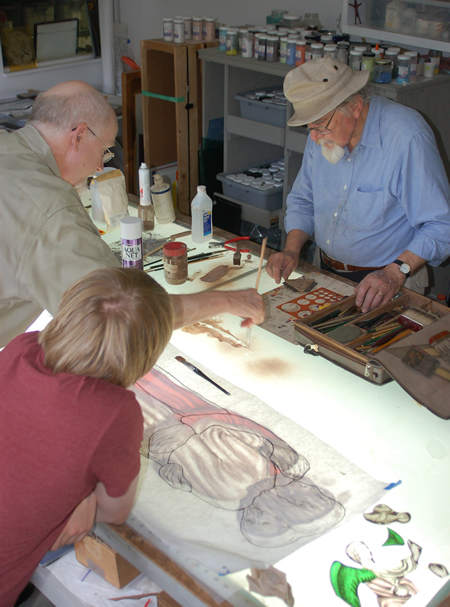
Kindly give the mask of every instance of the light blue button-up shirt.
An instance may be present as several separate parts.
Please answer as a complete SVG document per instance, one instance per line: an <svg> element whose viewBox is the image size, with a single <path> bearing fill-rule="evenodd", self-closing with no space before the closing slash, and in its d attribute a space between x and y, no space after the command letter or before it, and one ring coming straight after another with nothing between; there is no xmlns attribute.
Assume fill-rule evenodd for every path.
<svg viewBox="0 0 450 607"><path fill-rule="evenodd" d="M450 255L450 187L432 131L417 111L380 96L373 96L370 101L369 111L360 141L351 153L346 149L344 157L334 166L322 156L321 148L308 138L301 168L287 199L286 230L300 229L315 237L318 246L334 259L353 265L371 267L388 265L406 249L437 266Z"/></svg>

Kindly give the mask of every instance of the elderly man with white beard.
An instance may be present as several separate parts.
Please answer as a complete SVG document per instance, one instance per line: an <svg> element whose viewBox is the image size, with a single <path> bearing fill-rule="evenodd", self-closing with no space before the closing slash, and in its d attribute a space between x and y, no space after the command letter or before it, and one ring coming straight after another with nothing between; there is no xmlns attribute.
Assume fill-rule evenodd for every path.
<svg viewBox="0 0 450 607"><path fill-rule="evenodd" d="M285 251L271 255L266 270L277 282L288 277L298 264L301 248L313 234L320 253L320 267L359 283L356 288L356 303L365 312L387 303L404 285L419 292L428 285L425 263L436 267L450 255L450 188L432 130L418 112L386 98L371 94L367 71L355 72L348 66L327 57L310 61L286 74L284 86L285 95L293 105L294 114L288 122L289 126L307 125L309 134L300 171L287 198L285 225L287 235Z"/></svg>

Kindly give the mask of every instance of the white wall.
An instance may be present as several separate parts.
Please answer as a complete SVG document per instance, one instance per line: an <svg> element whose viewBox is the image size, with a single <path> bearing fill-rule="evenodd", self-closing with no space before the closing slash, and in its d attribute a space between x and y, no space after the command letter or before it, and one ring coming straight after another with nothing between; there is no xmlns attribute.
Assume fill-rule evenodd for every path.
<svg viewBox="0 0 450 607"><path fill-rule="evenodd" d="M270 14L273 9L281 9L288 10L290 14L303 15L307 12L317 12L324 27L335 29L342 7L342 0L305 0L301 2L297 0L284 0L280 2L272 0L186 0L182 2L178 0L120 0L120 13L121 21L128 24L128 34L136 61L140 64L140 40L162 37L162 21L164 17L173 17L177 15L190 15L209 16L218 18L219 22L229 25L242 25L246 24L261 25L266 24L266 16Z"/></svg>
<svg viewBox="0 0 450 607"><path fill-rule="evenodd" d="M101 59L95 59L81 63L62 66L58 68L53 67L19 71L11 73L0 74L0 98L4 98L14 97L17 93L26 91L30 89L41 90L45 90L61 82L68 80L83 80L101 91L102 85L102 63Z"/></svg>

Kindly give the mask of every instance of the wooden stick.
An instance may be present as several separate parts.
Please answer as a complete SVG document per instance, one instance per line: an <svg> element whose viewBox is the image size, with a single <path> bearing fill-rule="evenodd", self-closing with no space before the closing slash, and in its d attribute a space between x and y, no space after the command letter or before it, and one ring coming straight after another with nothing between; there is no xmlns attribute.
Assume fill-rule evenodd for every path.
<svg viewBox="0 0 450 607"><path fill-rule="evenodd" d="M384 344L379 346L373 350L372 350L371 354L373 354L383 349L400 340L408 335L412 332L412 329L406 329L406 330L400 333L393 338L391 340Z"/></svg>
<svg viewBox="0 0 450 607"><path fill-rule="evenodd" d="M149 256L153 253L163 248L167 241L166 241L162 243L162 244L155 248L147 252L143 257L143 259L147 258Z"/></svg>
<svg viewBox="0 0 450 607"><path fill-rule="evenodd" d="M265 251L268 238L269 237L265 237L262 242L260 254L260 259L258 271L257 275L255 287L258 291L261 274ZM251 343L251 338L252 328L248 326L246 336L246 344L249 348Z"/></svg>
<svg viewBox="0 0 450 607"><path fill-rule="evenodd" d="M162 244L155 248L147 252L143 257L143 259L147 258L147 257L161 249L167 243L166 239ZM191 234L191 230L187 231L186 231L179 233L170 236L170 240L173 241L177 238L179 238L187 236Z"/></svg>
<svg viewBox="0 0 450 607"><path fill-rule="evenodd" d="M265 237L262 242L262 245L260 255L260 259L258 271L255 288L258 290L261 274L263 261L264 259L264 255L268 238L269 237Z"/></svg>

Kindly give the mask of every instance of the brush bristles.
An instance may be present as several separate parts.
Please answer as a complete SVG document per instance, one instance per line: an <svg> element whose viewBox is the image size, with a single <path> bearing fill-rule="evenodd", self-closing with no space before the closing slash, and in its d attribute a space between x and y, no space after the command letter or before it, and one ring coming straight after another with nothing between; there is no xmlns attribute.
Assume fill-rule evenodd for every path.
<svg viewBox="0 0 450 607"><path fill-rule="evenodd" d="M440 318L439 316L431 312L428 312L420 308L408 308L399 318L399 323L410 326L414 331L418 331L426 325L430 325Z"/></svg>

